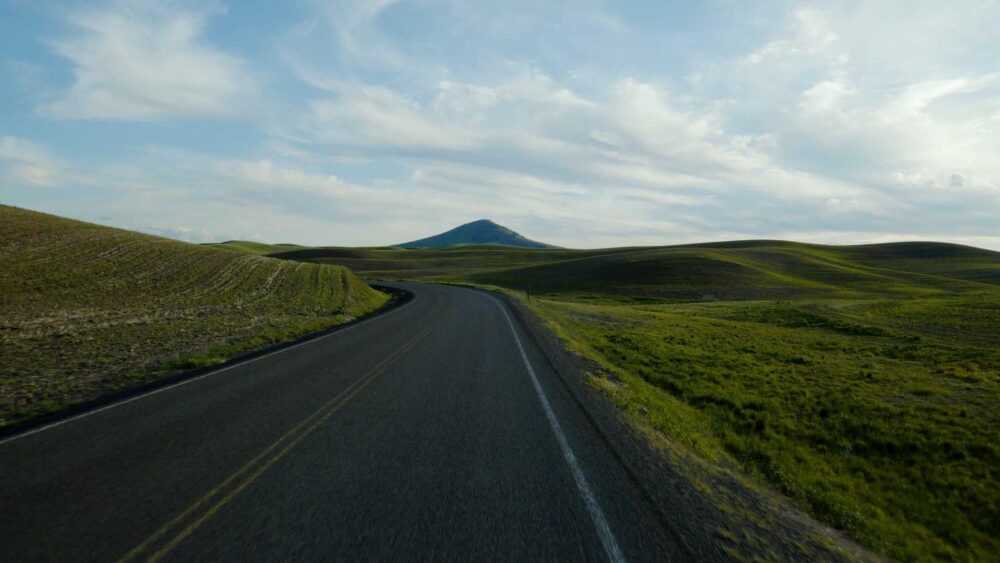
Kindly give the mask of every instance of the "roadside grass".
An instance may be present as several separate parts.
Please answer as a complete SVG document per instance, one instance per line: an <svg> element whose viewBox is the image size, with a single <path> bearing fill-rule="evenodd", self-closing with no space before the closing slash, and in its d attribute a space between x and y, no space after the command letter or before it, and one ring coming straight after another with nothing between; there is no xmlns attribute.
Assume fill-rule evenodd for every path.
<svg viewBox="0 0 1000 563"><path fill-rule="evenodd" d="M1000 489L997 485L1000 443L1000 294L907 300L767 302L640 305L594 304L534 299L530 303L575 349L596 360L607 372L590 379L632 417L715 462L735 464L795 499L820 520L845 530L860 541L900 560L988 560L1000 552Z"/></svg>
<svg viewBox="0 0 1000 563"><path fill-rule="evenodd" d="M372 311L388 301L388 296L371 288L344 267L289 262L200 246L61 218L0 205L0 427L11 425L184 369L215 365L241 353L336 325Z"/></svg>
<svg viewBox="0 0 1000 563"><path fill-rule="evenodd" d="M201 352L188 356L183 356L163 364L160 368L168 371L175 370L185 370L212 367L223 364L233 358L249 350L254 350L291 341L308 334L315 333L348 322L355 318L348 315L336 315L302 322L291 326L286 326L282 323L274 323L268 327L262 327L250 337L231 342L213 345Z"/></svg>

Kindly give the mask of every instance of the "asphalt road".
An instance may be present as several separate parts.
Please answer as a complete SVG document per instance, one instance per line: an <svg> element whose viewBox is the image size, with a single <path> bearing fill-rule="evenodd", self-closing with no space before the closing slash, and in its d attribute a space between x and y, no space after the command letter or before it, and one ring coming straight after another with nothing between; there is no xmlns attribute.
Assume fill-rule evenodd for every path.
<svg viewBox="0 0 1000 563"><path fill-rule="evenodd" d="M232 561L347 560L631 560L678 560L680 551L626 473L513 314L492 295L461 288L421 284L397 284L417 295L414 300L388 313L324 337L0 442L0 557L3 561L208 560Z"/></svg>

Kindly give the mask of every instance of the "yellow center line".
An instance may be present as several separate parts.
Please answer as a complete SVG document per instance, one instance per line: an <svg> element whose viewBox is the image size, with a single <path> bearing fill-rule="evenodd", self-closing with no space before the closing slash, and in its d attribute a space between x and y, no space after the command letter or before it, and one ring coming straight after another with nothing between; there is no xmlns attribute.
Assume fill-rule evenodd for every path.
<svg viewBox="0 0 1000 563"><path fill-rule="evenodd" d="M193 521L165 545L149 557L148 561L156 561L164 556L259 477L347 403L378 376L391 363L422 340L435 328L439 325L440 321L423 331L329 401L321 406L312 414L276 440L263 451L234 473L199 499L180 514L165 524L140 544L121 557L120 562L129 561L137 557L190 516L202 506L211 500L244 474L250 471L260 461L287 441L291 441L227 494Z"/></svg>

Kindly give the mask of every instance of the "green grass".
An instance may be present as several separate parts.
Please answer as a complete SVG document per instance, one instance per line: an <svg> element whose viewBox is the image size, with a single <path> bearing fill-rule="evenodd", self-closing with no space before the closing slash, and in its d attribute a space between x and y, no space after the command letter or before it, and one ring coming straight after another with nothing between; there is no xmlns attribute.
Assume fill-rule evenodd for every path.
<svg viewBox="0 0 1000 563"><path fill-rule="evenodd" d="M531 250L492 246L485 247L463 246L430 250L407 250L392 248L312 248L276 253L275 257L347 266L364 278L419 279L467 282L498 286L550 296L566 295L568 299L681 301L702 300L819 298L830 297L854 298L887 296L942 295L991 290L1000 284L1000 254L980 249L940 243L908 243L854 246L827 246L778 241L739 241L698 245L588 250Z"/></svg>
<svg viewBox="0 0 1000 563"><path fill-rule="evenodd" d="M778 241L737 241L685 246L591 250L525 250L496 247L462 247L434 250L316 248L278 254L283 257L346 265L368 278L424 279L502 288L521 296L570 346L603 367L589 382L608 394L637 426L723 467L734 467L789 496L819 520L842 529L866 545L900 560L996 560L1000 549L1000 419L1000 253L964 246L927 242L850 246L827 246Z"/></svg>
<svg viewBox="0 0 1000 563"><path fill-rule="evenodd" d="M969 274L968 269L978 259L985 261L992 272L1000 274L1000 261L995 253L970 249L974 257L959 256L944 263L945 259L924 259L901 265L899 261L864 259L854 249L762 241L758 243L708 247L696 246L634 249L522 267L476 273L467 277L471 281L548 294L569 293L574 299L590 294L602 299L628 297L681 300L813 298L822 297L857 297L891 295L936 295L994 288L982 276ZM934 273L914 267L930 261L936 262Z"/></svg>
<svg viewBox="0 0 1000 563"><path fill-rule="evenodd" d="M0 207L0 426L10 425L186 368L215 365L239 353L348 321L382 306L389 297L370 288L345 268L291 262L179 242L8 207Z"/></svg>
<svg viewBox="0 0 1000 563"><path fill-rule="evenodd" d="M534 300L532 306L553 323L572 345L603 365L613 377L592 380L634 418L711 460L735 464L792 497L821 520L845 530L864 543L901 560L986 560L1000 552L1000 489L997 485L1000 446L1000 294L913 300L769 302L724 302L703 304L621 305Z"/></svg>
<svg viewBox="0 0 1000 563"><path fill-rule="evenodd" d="M449 277L499 269L520 265L529 265L576 256L579 251L549 250L528 250L494 245L486 246L473 246L466 245L437 249L410 250L395 248L357 248L325 247L304 249L273 254L274 257L295 260L342 265L368 279L424 279L443 276Z"/></svg>

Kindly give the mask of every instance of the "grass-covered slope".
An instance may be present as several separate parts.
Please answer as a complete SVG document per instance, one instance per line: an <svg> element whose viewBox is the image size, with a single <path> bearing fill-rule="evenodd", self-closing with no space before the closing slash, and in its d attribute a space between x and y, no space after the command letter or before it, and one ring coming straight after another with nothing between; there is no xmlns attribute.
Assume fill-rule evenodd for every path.
<svg viewBox="0 0 1000 563"><path fill-rule="evenodd" d="M986 561L1000 553L1000 336L1000 291L964 295L856 300L847 299L643 304L534 299L530 303L575 349L603 365L605 375L591 378L640 426L654 429L682 450L692 450L717 463L741 468L798 501L808 512L883 553L903 561Z"/></svg>
<svg viewBox="0 0 1000 563"><path fill-rule="evenodd" d="M952 244L926 242L847 246L827 246L778 241L738 241L734 242L682 246L588 250L532 250L493 246L465 246L442 249L407 250L378 248L309 248L277 253L274 257L342 265L367 278L400 278L466 281L550 295L566 294L574 299L584 297L692 300L701 299L745 299L814 297L862 297L904 295L941 295L991 289L1000 284L1000 253Z"/></svg>
<svg viewBox="0 0 1000 563"><path fill-rule="evenodd" d="M766 241L744 243L625 250L494 271L479 272L468 276L471 281L549 294L568 293L589 293L603 296L680 299L746 299L812 297L857 297L879 295L941 294L990 289L1000 282L1000 253L939 243L916 243L928 253L907 253L897 245L873 245L865 247L840 247ZM933 253L943 248L954 252L943 256Z"/></svg>
<svg viewBox="0 0 1000 563"><path fill-rule="evenodd" d="M182 369L221 362L230 355L344 322L380 307L388 298L365 284L344 267L299 263L204 247L0 205L0 427Z"/></svg>
<svg viewBox="0 0 1000 563"><path fill-rule="evenodd" d="M318 247L277 253L270 256L283 259L342 265L368 279L407 279L452 278L487 271L537 264L574 257L583 251L549 250L529 250L491 245L457 246L439 249L359 248L335 247Z"/></svg>

